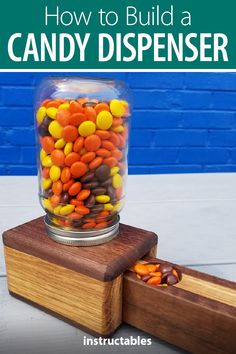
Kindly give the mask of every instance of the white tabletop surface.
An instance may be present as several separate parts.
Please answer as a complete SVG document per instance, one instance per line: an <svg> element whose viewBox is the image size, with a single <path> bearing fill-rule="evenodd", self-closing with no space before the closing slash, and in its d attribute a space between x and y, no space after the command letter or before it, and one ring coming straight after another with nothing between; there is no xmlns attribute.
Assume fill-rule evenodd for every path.
<svg viewBox="0 0 236 354"><path fill-rule="evenodd" d="M121 214L121 221L128 224L154 231L159 235L158 257L227 279L236 281L236 173L222 174L149 175L129 176L127 187L127 201L124 210ZM82 344L84 336L91 337L84 332L24 303L9 296L6 283L6 273L1 242L0 244L0 353L22 354L55 353L59 354L96 353L156 353L184 353L179 349L175 348L152 337L152 345L148 347L131 347L119 346L87 347ZM44 214L37 199L37 177L14 177L2 176L0 180L0 232ZM142 336L146 338L150 336L127 325L121 325L114 337Z"/></svg>

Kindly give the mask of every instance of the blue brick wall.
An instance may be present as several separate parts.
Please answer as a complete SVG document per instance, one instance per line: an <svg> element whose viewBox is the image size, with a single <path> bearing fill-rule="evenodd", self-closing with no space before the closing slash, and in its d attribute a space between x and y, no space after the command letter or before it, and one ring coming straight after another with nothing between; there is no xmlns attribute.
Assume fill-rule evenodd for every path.
<svg viewBox="0 0 236 354"><path fill-rule="evenodd" d="M146 173L177 173L200 172L236 172L236 73L230 73L96 73L91 75L115 78L125 80L133 90L134 100L134 111L132 121L132 129L130 141L129 172L133 174ZM35 158L35 145L33 111L32 107L35 87L41 78L49 74L43 73L0 73L0 175L29 175L36 174Z"/></svg>

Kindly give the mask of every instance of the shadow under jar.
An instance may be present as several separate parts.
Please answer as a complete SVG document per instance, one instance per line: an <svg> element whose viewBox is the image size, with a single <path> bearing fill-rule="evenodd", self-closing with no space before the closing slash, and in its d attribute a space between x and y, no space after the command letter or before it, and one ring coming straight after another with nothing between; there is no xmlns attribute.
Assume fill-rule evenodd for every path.
<svg viewBox="0 0 236 354"><path fill-rule="evenodd" d="M108 242L118 234L119 226L119 213L123 207L125 192L125 183L127 172L128 129L131 111L130 102L130 92L124 82L102 79L71 77L51 77L43 80L37 88L36 99L36 130L37 134L39 190L40 203L46 212L45 221L48 235L54 240L65 244L87 246Z"/></svg>

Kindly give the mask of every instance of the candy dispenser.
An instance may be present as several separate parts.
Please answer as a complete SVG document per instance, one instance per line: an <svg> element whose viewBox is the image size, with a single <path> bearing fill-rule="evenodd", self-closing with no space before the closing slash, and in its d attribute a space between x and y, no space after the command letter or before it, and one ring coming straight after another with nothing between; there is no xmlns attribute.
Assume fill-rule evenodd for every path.
<svg viewBox="0 0 236 354"><path fill-rule="evenodd" d="M126 85L120 81L74 77L52 77L43 80L38 87L36 97L36 123L38 154L39 199L42 206L46 212L45 222L48 235L56 241L72 245L93 245L107 242L117 235L119 227L119 214L124 202L124 191L127 167L128 128L130 117L130 92Z"/></svg>

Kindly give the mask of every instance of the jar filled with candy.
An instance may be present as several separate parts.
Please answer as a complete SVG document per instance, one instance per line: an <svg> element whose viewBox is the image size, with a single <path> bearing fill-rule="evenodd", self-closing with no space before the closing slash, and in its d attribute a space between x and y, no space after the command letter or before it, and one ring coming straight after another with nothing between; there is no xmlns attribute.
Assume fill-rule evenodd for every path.
<svg viewBox="0 0 236 354"><path fill-rule="evenodd" d="M130 92L126 85L120 81L74 77L52 77L43 80L38 87L36 97L36 123L38 154L39 197L42 206L46 212L45 221L48 235L55 240L62 243L72 245L94 245L109 241L118 234L119 226L119 213L124 202L127 166L128 129L131 111L130 102Z"/></svg>

